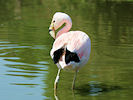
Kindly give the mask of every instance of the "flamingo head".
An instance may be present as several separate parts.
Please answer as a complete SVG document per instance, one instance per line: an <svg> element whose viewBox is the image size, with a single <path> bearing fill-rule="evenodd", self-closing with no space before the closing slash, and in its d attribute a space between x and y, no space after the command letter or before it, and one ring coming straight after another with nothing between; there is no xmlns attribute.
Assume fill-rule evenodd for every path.
<svg viewBox="0 0 133 100"><path fill-rule="evenodd" d="M69 23L67 22L72 23L72 21L70 17L68 17L70 16L66 14L61 12L56 12L53 17L51 24L49 28L49 32L51 36L55 39L56 36L55 31L59 28L65 23Z"/></svg>

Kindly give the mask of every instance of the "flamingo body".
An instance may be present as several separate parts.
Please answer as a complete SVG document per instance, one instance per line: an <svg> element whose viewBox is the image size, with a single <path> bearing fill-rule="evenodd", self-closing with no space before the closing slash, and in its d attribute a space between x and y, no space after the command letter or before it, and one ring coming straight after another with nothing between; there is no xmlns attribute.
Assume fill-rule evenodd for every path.
<svg viewBox="0 0 133 100"><path fill-rule="evenodd" d="M79 57L80 61L79 63L73 62L73 61L68 64L66 64L65 59L65 54L63 54L58 63L59 63L60 67L63 69L71 69L76 70L83 66L85 64L86 64L89 58L91 47L90 40L88 36L88 35L81 31L72 31L64 33L56 39L55 40L53 44L52 50L51 50L50 54L53 59L53 53L57 50L61 48L65 45L66 47L69 51L77 53L78 57Z"/></svg>

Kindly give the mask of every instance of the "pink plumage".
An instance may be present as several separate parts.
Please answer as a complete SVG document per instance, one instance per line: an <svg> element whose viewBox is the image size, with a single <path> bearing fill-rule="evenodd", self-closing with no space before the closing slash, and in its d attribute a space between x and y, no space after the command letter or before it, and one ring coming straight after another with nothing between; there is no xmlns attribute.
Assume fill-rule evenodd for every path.
<svg viewBox="0 0 133 100"><path fill-rule="evenodd" d="M89 36L85 33L81 31L68 31L71 29L72 25L72 21L70 17L66 14L61 12L58 12L54 14L49 30L50 35L55 39L53 46L50 52L50 54L55 63L58 67L59 68L57 76L55 82L54 86L54 90L56 90L57 86L57 83L59 79L60 70L63 69L70 69L75 70L76 73L75 74L72 86L73 89L74 87L74 86L76 78L77 73L80 67L81 67L87 63L90 55L91 47L91 42ZM55 30L56 30L64 24L65 23L66 24L57 34L55 37Z"/></svg>
<svg viewBox="0 0 133 100"><path fill-rule="evenodd" d="M59 61L59 63L62 69L71 69L77 70L78 69L85 64L86 64L89 58L91 45L90 43L90 39L89 39L88 35L81 31L72 31L64 33L62 35L56 38L53 44L53 46L50 54L51 56L51 58L54 52L55 51L59 49L64 46L66 46L66 47L69 51L77 53L80 59L80 62L76 64L76 62L71 63L73 64L66 64L65 61L65 55L63 55ZM73 66L71 67L69 67L71 65ZM68 66L68 68L66 67Z"/></svg>

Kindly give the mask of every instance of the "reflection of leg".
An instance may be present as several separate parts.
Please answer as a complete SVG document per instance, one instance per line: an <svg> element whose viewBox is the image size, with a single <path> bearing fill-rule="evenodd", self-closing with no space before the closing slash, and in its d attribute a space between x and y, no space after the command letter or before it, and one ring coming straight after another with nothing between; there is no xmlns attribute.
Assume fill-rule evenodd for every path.
<svg viewBox="0 0 133 100"><path fill-rule="evenodd" d="M76 69L75 74L73 79L72 88L73 90L75 87L75 83L77 75L77 71L78 72Z"/></svg>
<svg viewBox="0 0 133 100"><path fill-rule="evenodd" d="M59 77L61 69L59 67L58 71L54 84L54 93L56 96L57 86L59 80Z"/></svg>
<svg viewBox="0 0 133 100"><path fill-rule="evenodd" d="M59 100L56 94L55 96L54 94L55 100Z"/></svg>

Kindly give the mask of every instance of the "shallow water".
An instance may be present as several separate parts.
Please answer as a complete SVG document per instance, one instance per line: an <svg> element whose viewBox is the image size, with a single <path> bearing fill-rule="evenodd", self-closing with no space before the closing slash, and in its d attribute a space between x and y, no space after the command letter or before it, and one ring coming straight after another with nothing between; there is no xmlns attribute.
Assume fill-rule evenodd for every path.
<svg viewBox="0 0 133 100"><path fill-rule="evenodd" d="M115 100L132 100L133 96L133 37L133 1L131 0L104 1L92 0L87 1L83 0L72 0L54 0L56 1L48 0L38 0L30 1L13 0L15 1L7 0L1 0L0 3L0 69L0 100L54 100L53 85L55 77L57 72L57 68L54 64L49 55L49 52L52 46L53 40L48 33L48 29L52 16L56 11L60 11L68 13L71 17L73 21L73 26L71 30L80 30L86 32L90 36L92 43L92 49L90 59L88 63L79 71L76 83L76 89L72 92L71 87L74 71L62 71L57 94L59 100L108 100L106 99Z"/></svg>

